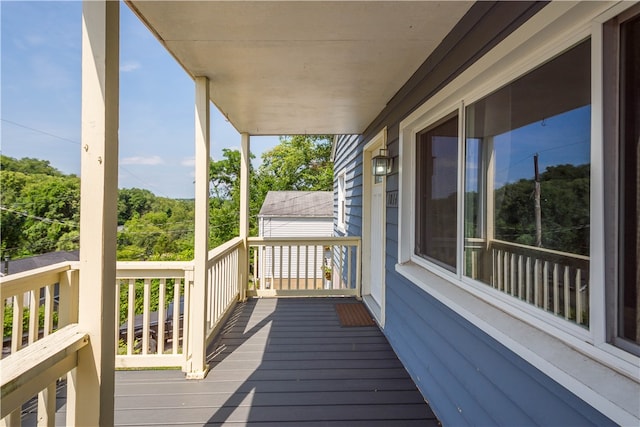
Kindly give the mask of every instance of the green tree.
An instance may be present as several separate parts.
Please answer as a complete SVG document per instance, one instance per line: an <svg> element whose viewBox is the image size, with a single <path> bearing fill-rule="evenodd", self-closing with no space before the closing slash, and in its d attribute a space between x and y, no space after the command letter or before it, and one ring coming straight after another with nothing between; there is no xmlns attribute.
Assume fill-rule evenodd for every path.
<svg viewBox="0 0 640 427"><path fill-rule="evenodd" d="M27 240L27 249L34 254L50 252L56 250L58 243L61 239L69 241L67 234L71 233L76 236L79 226L79 217L80 183L78 177L67 177L41 176L39 179L24 187L22 194L22 200L29 215L25 220L22 229L23 233Z"/></svg>
<svg viewBox="0 0 640 427"><path fill-rule="evenodd" d="M8 156L0 155L0 170L5 171L21 172L25 174L31 174L29 175L39 174L53 176L63 176L63 174L57 169L51 166L49 161L32 158L23 158L19 160Z"/></svg>
<svg viewBox="0 0 640 427"><path fill-rule="evenodd" d="M332 143L331 135L297 135L281 137L280 144L263 154L262 163L258 170L258 175L261 189L280 190L323 191L330 191L333 187L333 166L330 160Z"/></svg>
<svg viewBox="0 0 640 427"><path fill-rule="evenodd" d="M589 164L576 166L567 164L548 167L540 176L541 184L542 242L545 248L585 255L589 254L589 210L590 172ZM535 185L533 179L522 179L514 183L507 184L496 190L496 238L503 240L532 246L535 245L535 220L533 190Z"/></svg>
<svg viewBox="0 0 640 427"><path fill-rule="evenodd" d="M2 169L0 183L0 204L2 208L0 211L0 218L1 248L3 254L8 253L13 257L24 253L24 238L22 231L26 217L23 212L24 208L21 198L22 191L27 184L33 181L31 177L21 172L6 171Z"/></svg>
<svg viewBox="0 0 640 427"><path fill-rule="evenodd" d="M154 194L150 190L135 188L129 189L120 189L118 195L118 225L123 225L126 221L130 219L135 215L141 216L150 211L155 198Z"/></svg>
<svg viewBox="0 0 640 427"><path fill-rule="evenodd" d="M269 190L331 191L333 187L333 166L330 160L331 150L331 137L326 135L293 136L281 137L280 144L262 154L262 164L256 171L250 166L249 201L250 235L257 235L258 229L257 215ZM223 149L223 159L210 162L211 197L210 204L210 246L214 247L231 239L239 234L240 172L241 156L238 150Z"/></svg>
<svg viewBox="0 0 640 427"><path fill-rule="evenodd" d="M130 220L126 221L118 235L118 260L188 260L193 259L193 242L194 222L193 201L177 200L155 197L149 212L142 215L134 214Z"/></svg>

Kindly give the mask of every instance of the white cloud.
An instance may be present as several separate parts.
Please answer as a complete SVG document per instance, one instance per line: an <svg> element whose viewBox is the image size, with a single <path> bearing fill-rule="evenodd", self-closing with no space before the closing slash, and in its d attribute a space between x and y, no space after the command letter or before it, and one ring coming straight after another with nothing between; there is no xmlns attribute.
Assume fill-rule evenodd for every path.
<svg viewBox="0 0 640 427"><path fill-rule="evenodd" d="M135 61L124 61L120 66L120 71L123 72L129 72L134 71L140 68L141 68L141 66L139 62Z"/></svg>
<svg viewBox="0 0 640 427"><path fill-rule="evenodd" d="M188 158L184 158L181 162L180 164L183 166L187 167L191 167L195 166L195 159L194 157L190 157Z"/></svg>
<svg viewBox="0 0 640 427"><path fill-rule="evenodd" d="M121 165L157 165L164 164L163 159L159 156L144 157L140 156L135 156L133 157L129 157L121 159L120 162Z"/></svg>

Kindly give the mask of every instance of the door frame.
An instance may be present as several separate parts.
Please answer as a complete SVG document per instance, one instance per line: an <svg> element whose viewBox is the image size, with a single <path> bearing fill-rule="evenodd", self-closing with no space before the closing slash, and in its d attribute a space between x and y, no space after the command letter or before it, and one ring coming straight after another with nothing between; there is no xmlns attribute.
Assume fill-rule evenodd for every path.
<svg viewBox="0 0 640 427"><path fill-rule="evenodd" d="M386 147L387 135L387 128L385 127L370 141L363 147L363 209L362 248L363 252L362 261L362 292L363 300L376 319L381 328L384 328L385 323L386 287L386 260L383 260L384 269L382 268L380 306L371 295L371 272L372 274L371 249L372 242L371 233L372 178L373 179L371 159L377 154L380 148ZM383 201L382 221L385 226L382 232L382 237L381 241L383 258L385 258L386 250L386 203ZM382 177L383 197L386 192L386 177Z"/></svg>

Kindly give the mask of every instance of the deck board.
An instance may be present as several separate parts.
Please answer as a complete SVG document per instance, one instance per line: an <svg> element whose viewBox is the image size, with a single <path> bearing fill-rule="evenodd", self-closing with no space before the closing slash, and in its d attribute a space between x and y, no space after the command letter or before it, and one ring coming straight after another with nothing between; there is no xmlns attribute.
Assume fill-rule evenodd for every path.
<svg viewBox="0 0 640 427"><path fill-rule="evenodd" d="M204 380L185 380L182 371L116 371L115 424L119 426L221 425L300 426L438 426L438 421L380 331L377 327L341 327L335 309L335 303L358 302L347 298L283 298L279 299L253 299L237 305L217 339L208 350L209 373Z"/></svg>

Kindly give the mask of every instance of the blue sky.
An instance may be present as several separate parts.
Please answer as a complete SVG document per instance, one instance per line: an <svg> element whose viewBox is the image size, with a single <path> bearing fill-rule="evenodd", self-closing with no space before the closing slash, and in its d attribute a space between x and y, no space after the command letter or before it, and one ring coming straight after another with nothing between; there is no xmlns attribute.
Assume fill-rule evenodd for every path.
<svg viewBox="0 0 640 427"><path fill-rule="evenodd" d="M47 160L62 172L80 174L81 3L77 1L54 1L38 2L1 0L0 4L1 36L0 80L1 84L0 120L1 154L17 158L34 157ZM191 79L125 5L121 3L120 76L119 188L147 188L160 197L193 198L194 114L194 85ZM240 148L240 136L212 104L211 126L211 151L214 159L219 159L223 148ZM258 161L262 152L278 143L278 137L251 137L252 150Z"/></svg>

